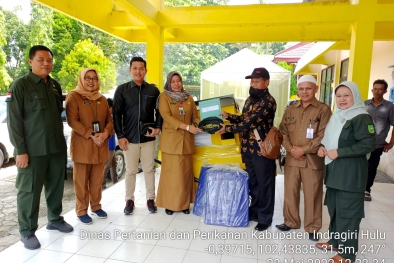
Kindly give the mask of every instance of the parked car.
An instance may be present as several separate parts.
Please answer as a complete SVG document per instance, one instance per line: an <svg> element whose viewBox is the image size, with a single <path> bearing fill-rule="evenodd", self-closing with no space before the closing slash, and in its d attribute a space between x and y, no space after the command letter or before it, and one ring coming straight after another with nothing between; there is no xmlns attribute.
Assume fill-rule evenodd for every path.
<svg viewBox="0 0 394 263"><path fill-rule="evenodd" d="M7 163L9 159L13 157L14 148L9 139L9 136L7 124L6 101L5 103L6 96L0 96L0 144L1 142L0 149L0 167L4 164L2 163Z"/></svg>

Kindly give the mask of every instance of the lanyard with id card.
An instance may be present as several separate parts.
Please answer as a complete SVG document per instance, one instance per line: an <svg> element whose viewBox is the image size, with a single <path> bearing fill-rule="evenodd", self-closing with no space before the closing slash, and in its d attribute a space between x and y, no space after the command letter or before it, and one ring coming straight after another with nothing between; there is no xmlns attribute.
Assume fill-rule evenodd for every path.
<svg viewBox="0 0 394 263"><path fill-rule="evenodd" d="M184 115L185 113L183 106L183 101L178 102L180 103L179 109L180 113L180 115Z"/></svg>
<svg viewBox="0 0 394 263"><path fill-rule="evenodd" d="M312 119L310 119L310 124L309 128L307 128L306 138L309 139L313 139L314 128L313 130L312 125Z"/></svg>
<svg viewBox="0 0 394 263"><path fill-rule="evenodd" d="M94 121L92 123L92 128L94 133L100 132L100 125L99 121ZM94 113L93 109L90 102L86 102L86 103L84 102L85 106L87 103L90 107L92 111L93 115L95 119L96 120L97 120L98 105L99 103L100 102L96 101L96 113Z"/></svg>

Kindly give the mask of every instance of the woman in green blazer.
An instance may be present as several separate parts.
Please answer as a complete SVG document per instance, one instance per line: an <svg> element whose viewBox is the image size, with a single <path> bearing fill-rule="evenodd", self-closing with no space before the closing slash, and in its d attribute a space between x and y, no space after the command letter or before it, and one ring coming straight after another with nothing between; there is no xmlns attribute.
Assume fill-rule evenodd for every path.
<svg viewBox="0 0 394 263"><path fill-rule="evenodd" d="M332 116L326 128L324 137L322 141L322 146L319 148L318 155L325 158L324 181L326 188L326 193L324 203L327 206L330 217L330 223L329 227L330 239L327 243L316 243L318 248L336 251L339 252L332 258L332 262L354 262L358 249L358 235L361 219L364 218L364 194L367 178L367 154L374 150L375 146L375 134L374 125L372 119L366 111L362 98L357 85L353 82L343 82L335 88L336 111Z"/></svg>

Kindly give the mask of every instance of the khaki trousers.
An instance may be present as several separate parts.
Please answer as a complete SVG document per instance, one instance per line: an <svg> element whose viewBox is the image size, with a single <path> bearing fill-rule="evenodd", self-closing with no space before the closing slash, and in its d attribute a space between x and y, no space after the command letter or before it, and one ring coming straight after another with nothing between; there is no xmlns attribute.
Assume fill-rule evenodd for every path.
<svg viewBox="0 0 394 263"><path fill-rule="evenodd" d="M146 200L152 199L153 201L155 198L155 184L154 163L155 141L151 141L144 143L136 144L128 143L128 150L123 152L124 154L126 167L125 178L125 189L126 187L125 201L130 200L130 199L134 201L134 196L136 180L136 175L138 171L138 165L140 159L144 175L146 191Z"/></svg>
<svg viewBox="0 0 394 263"><path fill-rule="evenodd" d="M101 190L103 171L104 167L104 163L96 164L92 164L74 163L73 171L74 185L74 189L76 197L76 212L77 216L81 216L87 214L87 210L90 202L91 211L95 211L101 209L101 205L102 189Z"/></svg>
<svg viewBox="0 0 394 263"><path fill-rule="evenodd" d="M283 213L286 225L292 228L300 228L301 222L299 214L300 196L300 188L302 182L304 197L304 227L306 232L312 233L321 229L322 225L322 206L323 184L323 170L313 170L309 168L303 168L285 165L284 176L285 181L284 186L284 202Z"/></svg>

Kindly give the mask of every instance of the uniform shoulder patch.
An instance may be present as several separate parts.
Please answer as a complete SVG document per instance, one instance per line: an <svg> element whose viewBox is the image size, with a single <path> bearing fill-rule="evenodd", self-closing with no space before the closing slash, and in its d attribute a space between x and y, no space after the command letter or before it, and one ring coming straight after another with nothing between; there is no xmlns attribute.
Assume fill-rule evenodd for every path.
<svg viewBox="0 0 394 263"><path fill-rule="evenodd" d="M12 101L12 93L10 90L7 94L6 100L4 101L8 102Z"/></svg>
<svg viewBox="0 0 394 263"><path fill-rule="evenodd" d="M373 134L374 133L375 133L374 125L368 125L368 129L369 133Z"/></svg>

